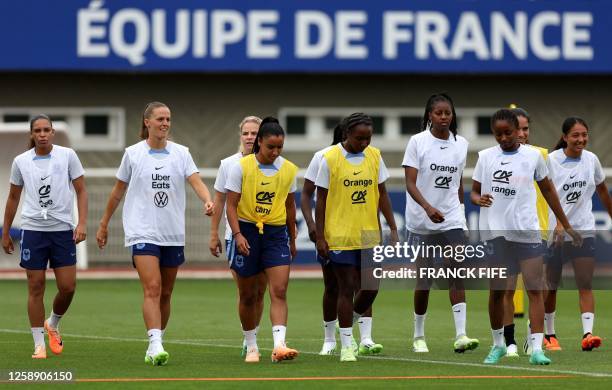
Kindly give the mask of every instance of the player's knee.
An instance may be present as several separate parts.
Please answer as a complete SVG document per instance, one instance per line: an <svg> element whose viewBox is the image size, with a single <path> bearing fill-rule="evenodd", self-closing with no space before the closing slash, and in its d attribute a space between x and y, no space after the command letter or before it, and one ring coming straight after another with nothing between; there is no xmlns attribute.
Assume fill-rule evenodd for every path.
<svg viewBox="0 0 612 390"><path fill-rule="evenodd" d="M161 293L160 297L160 301L166 303L166 302L170 302L172 294L172 289L168 289L170 290L162 290Z"/></svg>
<svg viewBox="0 0 612 390"><path fill-rule="evenodd" d="M58 290L60 294L66 296L70 296L74 295L76 287L76 282L70 282L68 283L63 283L62 285L58 286Z"/></svg>
<svg viewBox="0 0 612 390"><path fill-rule="evenodd" d="M287 285L280 285L278 286L271 286L270 289L270 293L272 298L280 300L286 300L287 289Z"/></svg>
<svg viewBox="0 0 612 390"><path fill-rule="evenodd" d="M149 282L144 285L144 294L146 298L148 298L159 299L161 295L161 283L158 281L151 281L153 282Z"/></svg>
<svg viewBox="0 0 612 390"><path fill-rule="evenodd" d="M257 301L257 294L252 291L240 291L239 296L240 301L240 305L247 306L251 307L255 305Z"/></svg>
<svg viewBox="0 0 612 390"><path fill-rule="evenodd" d="M30 281L28 285L29 296L37 298L44 296L45 284L44 280L41 281Z"/></svg>

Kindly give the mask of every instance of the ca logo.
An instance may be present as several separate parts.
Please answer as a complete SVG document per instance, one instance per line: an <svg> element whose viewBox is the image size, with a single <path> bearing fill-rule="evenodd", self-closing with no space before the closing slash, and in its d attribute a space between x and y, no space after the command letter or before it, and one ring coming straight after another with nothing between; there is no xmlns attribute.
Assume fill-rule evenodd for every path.
<svg viewBox="0 0 612 390"><path fill-rule="evenodd" d="M449 185L452 180L452 177L448 177L440 176L435 179L435 188L448 189L449 189Z"/></svg>
<svg viewBox="0 0 612 390"><path fill-rule="evenodd" d="M362 204L366 202L366 200L367 190L357 190L351 195L352 203L353 204Z"/></svg>
<svg viewBox="0 0 612 390"><path fill-rule="evenodd" d="M271 205L275 195L275 192L272 192L262 191L256 194L256 202L260 204L262 204Z"/></svg>
<svg viewBox="0 0 612 390"><path fill-rule="evenodd" d="M168 198L169 200L167 193L166 193L162 191L158 191L154 196L154 202L157 207L161 208L165 207L168 203Z"/></svg>
<svg viewBox="0 0 612 390"><path fill-rule="evenodd" d="M567 194L566 199L566 203L569 204L577 203L581 195L581 191L574 191L576 192L571 192Z"/></svg>
<svg viewBox="0 0 612 390"><path fill-rule="evenodd" d="M509 179L512 175L512 171L498 170L493 173L493 182L497 182L505 184L509 184Z"/></svg>

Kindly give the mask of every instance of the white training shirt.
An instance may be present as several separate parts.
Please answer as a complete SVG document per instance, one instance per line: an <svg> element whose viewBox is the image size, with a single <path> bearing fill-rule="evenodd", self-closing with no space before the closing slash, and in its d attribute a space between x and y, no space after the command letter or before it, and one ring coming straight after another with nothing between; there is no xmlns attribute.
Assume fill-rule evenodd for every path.
<svg viewBox="0 0 612 390"><path fill-rule="evenodd" d="M168 141L166 148L162 151L152 150L144 140L125 149L124 155L116 176L120 180L129 184L123 208L123 225L125 233L125 247L140 243L150 243L162 246L185 246L185 207L186 203L185 186L186 178L198 172L197 168L187 147Z"/></svg>
<svg viewBox="0 0 612 390"><path fill-rule="evenodd" d="M489 194L493 196L492 207L480 207L479 227L482 240L489 240L496 237L503 237L510 241L528 243L541 243L541 238L536 207L536 192L533 181L542 181L549 173L545 162L541 154L537 149L521 145L515 152L504 152L499 145L479 152L479 156L472 179L481 183L481 194Z"/></svg>
<svg viewBox="0 0 612 390"><path fill-rule="evenodd" d="M465 222L465 215L461 209L458 193L467 156L468 146L467 139L458 135L454 137L451 133L447 141L433 136L430 131L424 131L411 137L407 145L402 165L404 167L412 167L418 170L416 184L423 197L435 208L439 210L444 216L444 223L435 223L430 220L425 211L406 191L406 200L405 219L407 229L414 233L425 234L435 231L445 231L453 229L463 229Z"/></svg>
<svg viewBox="0 0 612 390"><path fill-rule="evenodd" d="M84 171L80 161L74 150L54 144L51 151L47 156L37 156L33 148L17 156L12 163L10 180L11 184L25 187L25 198L21 215L22 219L21 228L25 230L46 231L64 231L74 229L73 215L74 195L72 181L84 175Z"/></svg>
<svg viewBox="0 0 612 390"><path fill-rule="evenodd" d="M221 161L214 185L214 189L219 192L225 194L227 191L225 187L230 171L234 164L238 163L243 156L241 152L238 152L222 160ZM227 219L226 212L226 203L223 210L223 218L225 225L225 231L224 240L230 240L232 236L231 228Z"/></svg>
<svg viewBox="0 0 612 390"><path fill-rule="evenodd" d="M315 182L316 186L329 189L329 178L330 174L326 158L320 158L320 167ZM365 158L365 154L363 152L355 154L347 152L340 142L339 144L329 147L339 147L343 155L351 165L357 165L361 164ZM381 154L379 166L378 184L384 183L389 178L389 174Z"/></svg>
<svg viewBox="0 0 612 390"><path fill-rule="evenodd" d="M233 192L240 193L242 192L242 167L239 163L232 166L225 185L225 189ZM278 172L285 160L281 155L274 160L273 164L266 165L258 163L259 169L265 176L269 177L273 176ZM297 178L294 178L290 188L289 193L294 193L297 189Z"/></svg>
<svg viewBox="0 0 612 390"><path fill-rule="evenodd" d="M567 157L562 149L558 149L549 154L550 178L557 191L563 210L567 217L569 222L575 230L580 231L583 236L590 237L594 236L595 222L592 210L592 197L595 191L595 187L605 181L605 175L598 157L590 151L583 150L579 159ZM572 239L568 235L564 240L568 241ZM556 225L556 221L551 224L551 229Z"/></svg>

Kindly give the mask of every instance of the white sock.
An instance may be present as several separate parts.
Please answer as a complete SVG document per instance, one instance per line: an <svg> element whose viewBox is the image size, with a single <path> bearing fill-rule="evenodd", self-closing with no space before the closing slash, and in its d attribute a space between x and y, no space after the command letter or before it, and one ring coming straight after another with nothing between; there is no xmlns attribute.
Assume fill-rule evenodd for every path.
<svg viewBox="0 0 612 390"><path fill-rule="evenodd" d="M324 342L331 342L335 343L336 341L335 332L336 334L336 326L337 320L332 320L334 321L323 322L324 330Z"/></svg>
<svg viewBox="0 0 612 390"><path fill-rule="evenodd" d="M499 347L505 347L504 331L503 327L499 329L491 329L491 334L492 332L494 346Z"/></svg>
<svg viewBox="0 0 612 390"><path fill-rule="evenodd" d="M352 322L353 326L361 316L362 315L356 312L353 312L353 317Z"/></svg>
<svg viewBox="0 0 612 390"><path fill-rule="evenodd" d="M462 302L452 306L453 315L455 324L456 332L456 337L463 336L461 335L466 335L466 303Z"/></svg>
<svg viewBox="0 0 612 390"><path fill-rule="evenodd" d="M581 313L581 317L583 329L583 335L588 333L592 333L594 322L594 313L589 312Z"/></svg>
<svg viewBox="0 0 612 390"><path fill-rule="evenodd" d="M414 338L424 338L424 327L426 315L426 313L422 315L419 315L415 313L414 316Z"/></svg>
<svg viewBox="0 0 612 390"><path fill-rule="evenodd" d="M554 325L555 317L555 312L551 312L553 313L545 313L544 318L545 335L554 335L555 333Z"/></svg>
<svg viewBox="0 0 612 390"><path fill-rule="evenodd" d="M53 329L57 329L60 321L62 317L62 315L56 315L52 310L49 317L47 320L48 325Z"/></svg>
<svg viewBox="0 0 612 390"><path fill-rule="evenodd" d="M361 317L358 321L359 326L361 343L364 344L373 344L371 333L372 325L372 317Z"/></svg>
<svg viewBox="0 0 612 390"><path fill-rule="evenodd" d="M250 349L253 348L258 349L257 344L256 334L257 328L255 328L255 329L247 331L243 330L244 340L245 345Z"/></svg>
<svg viewBox="0 0 612 390"><path fill-rule="evenodd" d="M542 350L542 346L544 335L543 333L532 333L530 337L532 349L532 352L540 351Z"/></svg>
<svg viewBox="0 0 612 390"><path fill-rule="evenodd" d="M35 346L45 346L44 329L44 327L32 327L31 330Z"/></svg>
<svg viewBox="0 0 612 390"><path fill-rule="evenodd" d="M286 326L280 325L276 325L272 327L272 328L274 344L274 348L285 346Z"/></svg>
<svg viewBox="0 0 612 390"><path fill-rule="evenodd" d="M529 345L531 345L531 337L532 333L531 332L530 322L528 319L527 324L527 340Z"/></svg>
<svg viewBox="0 0 612 390"><path fill-rule="evenodd" d="M352 347L353 334L352 333L352 327L348 327L348 328L339 328L342 348L348 347Z"/></svg>
<svg viewBox="0 0 612 390"><path fill-rule="evenodd" d="M154 354L158 353L162 351L163 351L162 340L162 331L159 329L148 329L147 333L149 340L149 351Z"/></svg>

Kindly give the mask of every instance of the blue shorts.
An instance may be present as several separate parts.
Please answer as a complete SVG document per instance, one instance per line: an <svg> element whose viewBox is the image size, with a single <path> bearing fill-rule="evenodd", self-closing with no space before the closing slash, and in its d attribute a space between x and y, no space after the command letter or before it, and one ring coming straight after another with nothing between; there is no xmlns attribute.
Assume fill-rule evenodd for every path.
<svg viewBox="0 0 612 390"><path fill-rule="evenodd" d="M545 257L546 263L563 263L578 258L595 258L595 241L594 237L585 237L581 247L574 247L571 242L565 241L560 247L554 246L548 247L547 253Z"/></svg>
<svg viewBox="0 0 612 390"><path fill-rule="evenodd" d="M439 246L443 248L446 246L468 245L468 240L465 231L458 228L445 231L427 234L421 234L407 231L407 244L413 247L422 246ZM441 262L445 260L437 256L435 257L425 257L424 260ZM431 250L432 253L441 255L440 251Z"/></svg>
<svg viewBox="0 0 612 390"><path fill-rule="evenodd" d="M326 259L322 257L317 253L317 260L321 267L326 267L330 265L331 264L331 260L330 259Z"/></svg>
<svg viewBox="0 0 612 390"><path fill-rule="evenodd" d="M488 263L489 267L505 267L509 276L517 275L521 272L520 267L520 262L524 260L544 256L545 245L542 242L538 243L524 243L509 241L502 237L497 237L485 242L485 251L487 255Z"/></svg>
<svg viewBox="0 0 612 390"><path fill-rule="evenodd" d="M264 225L264 233L260 235L258 229L255 224L241 221L239 221L240 232L246 239L250 247L248 256L244 256L237 251L234 238L231 239L227 249L230 266L240 277L248 277L256 275L268 268L291 264L291 258L287 228L285 225L281 226Z"/></svg>
<svg viewBox="0 0 612 390"><path fill-rule="evenodd" d="M56 268L68 266L72 266L76 264L76 247L72 230L49 232L42 231L22 230L20 242L20 267L32 270L46 270L48 262L51 268Z"/></svg>
<svg viewBox="0 0 612 390"><path fill-rule="evenodd" d="M331 264L342 265L346 265L353 266L359 268L369 268L374 266L373 257L373 248L368 248L366 249L342 250L329 250L329 261Z"/></svg>
<svg viewBox="0 0 612 390"><path fill-rule="evenodd" d="M161 246L149 243L139 243L132 246L132 262L135 269L134 256L139 256L146 255L153 256L158 258L160 267L177 267L185 262L184 251L184 246Z"/></svg>

